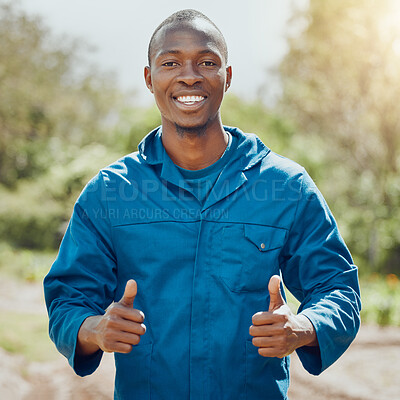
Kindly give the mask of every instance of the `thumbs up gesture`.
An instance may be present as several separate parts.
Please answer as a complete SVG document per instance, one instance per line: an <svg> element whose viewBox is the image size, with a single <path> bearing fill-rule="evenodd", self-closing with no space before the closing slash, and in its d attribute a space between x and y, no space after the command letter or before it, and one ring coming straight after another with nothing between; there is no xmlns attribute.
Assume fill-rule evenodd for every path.
<svg viewBox="0 0 400 400"><path fill-rule="evenodd" d="M277 357L282 358L290 354L296 349L304 345L313 346L318 345L315 330L312 324L308 318L301 314L295 315L293 314L283 298L280 289L280 277L275 275L270 278L268 288L270 296L270 301L268 311L258 312L252 316L252 325L249 330L250 335L253 336L252 342L254 346L259 347L258 352L261 356L268 357Z"/></svg>
<svg viewBox="0 0 400 400"><path fill-rule="evenodd" d="M92 354L100 349L106 352L111 352L128 353L132 350L132 346L138 344L142 335L146 332L146 326L143 324L144 318L143 312L133 308L134 301L137 293L137 283L132 279L127 282L123 296L120 301L112 304L108 307L104 315L93 316L86 319L79 330L78 335L77 351L79 355L87 355Z"/></svg>

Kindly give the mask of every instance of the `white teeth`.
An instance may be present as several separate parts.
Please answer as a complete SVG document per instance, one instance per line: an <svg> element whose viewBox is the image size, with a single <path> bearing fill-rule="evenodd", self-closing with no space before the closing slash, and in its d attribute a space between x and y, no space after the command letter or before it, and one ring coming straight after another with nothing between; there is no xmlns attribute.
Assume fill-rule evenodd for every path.
<svg viewBox="0 0 400 400"><path fill-rule="evenodd" d="M204 96L180 96L176 99L180 102L187 104L193 104L200 101L204 100Z"/></svg>

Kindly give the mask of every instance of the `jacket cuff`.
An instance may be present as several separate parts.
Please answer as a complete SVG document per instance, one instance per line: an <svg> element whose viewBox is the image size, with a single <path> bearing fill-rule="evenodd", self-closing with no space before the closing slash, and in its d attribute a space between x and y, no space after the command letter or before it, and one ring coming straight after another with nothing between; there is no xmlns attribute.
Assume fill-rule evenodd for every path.
<svg viewBox="0 0 400 400"><path fill-rule="evenodd" d="M318 321L314 319L312 313L308 313L309 310L304 310L300 313L307 317L310 321L314 327L316 333L318 344L317 346L305 346L301 347L296 350L298 356L303 366L306 371L313 375L319 375L323 371L322 360L320 345L320 331Z"/></svg>
<svg viewBox="0 0 400 400"><path fill-rule="evenodd" d="M80 328L84 321L89 317L96 314L91 313L83 315L77 320L75 325L73 329L74 330L73 334L74 340L72 352L68 359L69 364L73 369L76 374L82 377L88 375L92 374L98 367L100 363L103 354L103 350L99 350L95 353L91 355L87 356L81 356L76 353L78 333Z"/></svg>

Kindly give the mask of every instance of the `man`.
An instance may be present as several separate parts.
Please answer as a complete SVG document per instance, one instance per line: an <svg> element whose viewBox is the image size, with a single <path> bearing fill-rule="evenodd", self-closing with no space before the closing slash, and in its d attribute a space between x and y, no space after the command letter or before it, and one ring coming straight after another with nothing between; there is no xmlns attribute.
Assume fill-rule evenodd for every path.
<svg viewBox="0 0 400 400"><path fill-rule="evenodd" d="M312 374L319 374L337 359L348 347L358 331L360 305L357 270L338 232L336 224L320 193L302 167L271 152L257 137L223 125L220 116L221 101L231 82L233 70L227 64L226 43L220 31L206 16L193 10L184 10L172 15L157 28L149 44L149 65L145 69L145 83L153 94L162 117L162 126L149 133L139 145L139 150L104 169L87 185L77 202L57 259L44 281L46 300L50 317L50 335L78 375L88 375L98 367L103 351L114 352L116 364L115 399L287 399L289 373L289 354L296 350L305 368ZM281 290L281 277L287 287L302 303L296 316L287 307Z"/></svg>

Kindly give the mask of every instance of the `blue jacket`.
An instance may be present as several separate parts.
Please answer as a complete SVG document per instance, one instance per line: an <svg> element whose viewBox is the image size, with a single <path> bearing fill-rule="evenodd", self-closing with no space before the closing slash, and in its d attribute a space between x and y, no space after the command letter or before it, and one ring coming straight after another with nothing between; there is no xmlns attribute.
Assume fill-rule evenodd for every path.
<svg viewBox="0 0 400 400"><path fill-rule="evenodd" d="M44 282L46 301L50 318L50 335L60 352L66 356L77 374L82 376L92 373L101 361L101 351L89 359L79 358L75 353L78 329L86 317L103 313L109 304L121 298L127 281L134 277L139 287L134 307L145 312L147 332L129 354L115 354L116 368L115 399L286 399L289 380L289 358L266 358L259 356L249 334L252 314L269 309L268 281L273 274L281 274L285 285L301 303L299 310L311 320L316 330L320 347L305 347L297 350L304 367L312 374L318 374L329 366L346 350L358 331L360 304L357 270L339 233L334 219L318 189L302 167L270 151L255 135L242 133L239 129L224 127L238 139L238 148L225 166L203 207L191 193L180 173L166 154L161 141L161 127L149 133L139 145L139 151L131 154L102 170L85 188L77 201L57 258Z"/></svg>

